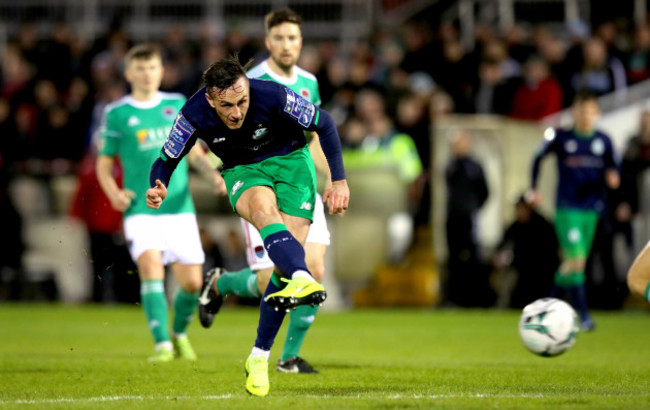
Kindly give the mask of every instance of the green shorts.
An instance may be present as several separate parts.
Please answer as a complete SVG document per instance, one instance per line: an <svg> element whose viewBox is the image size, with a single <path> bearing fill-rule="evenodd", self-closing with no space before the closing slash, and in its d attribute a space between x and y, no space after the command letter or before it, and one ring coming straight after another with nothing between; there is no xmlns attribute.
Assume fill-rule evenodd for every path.
<svg viewBox="0 0 650 410"><path fill-rule="evenodd" d="M316 176L314 164L307 145L305 147L283 156L272 157L255 164L240 165L223 171L222 175L225 181L231 206L236 213L236 203L243 192L254 186L270 186L275 193L280 211L292 216L302 217L313 221L314 208L316 197Z"/></svg>
<svg viewBox="0 0 650 410"><path fill-rule="evenodd" d="M596 211L576 209L562 208L556 210L555 227L564 258L573 259L586 259L590 252L597 225L601 215Z"/></svg>

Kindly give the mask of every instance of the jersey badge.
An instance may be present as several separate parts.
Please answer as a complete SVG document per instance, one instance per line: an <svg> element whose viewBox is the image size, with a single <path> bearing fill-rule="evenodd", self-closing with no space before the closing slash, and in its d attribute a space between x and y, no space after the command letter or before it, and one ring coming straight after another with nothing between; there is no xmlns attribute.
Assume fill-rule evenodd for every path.
<svg viewBox="0 0 650 410"><path fill-rule="evenodd" d="M127 125L130 127L132 127L136 126L140 124L140 120L135 116L131 116L127 121Z"/></svg>
<svg viewBox="0 0 650 410"><path fill-rule="evenodd" d="M177 113L177 111L174 107L170 106L166 106L162 108L162 114L164 118L170 121L173 120Z"/></svg>
<svg viewBox="0 0 650 410"><path fill-rule="evenodd" d="M599 138L596 139L595 138L591 145L591 150L594 155L599 156L603 155L605 151L605 145L603 141Z"/></svg>
<svg viewBox="0 0 650 410"><path fill-rule="evenodd" d="M266 128L260 128L255 131L252 138L255 140L258 140L262 138L268 133L268 129Z"/></svg>
<svg viewBox="0 0 650 410"><path fill-rule="evenodd" d="M576 152L578 148L577 143L575 140L568 140L565 144L565 151L569 153L574 153Z"/></svg>

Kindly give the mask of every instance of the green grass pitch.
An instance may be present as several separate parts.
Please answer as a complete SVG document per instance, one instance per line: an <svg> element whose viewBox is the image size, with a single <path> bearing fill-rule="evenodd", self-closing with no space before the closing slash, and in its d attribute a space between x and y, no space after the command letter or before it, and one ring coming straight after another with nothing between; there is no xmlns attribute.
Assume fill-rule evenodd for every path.
<svg viewBox="0 0 650 410"><path fill-rule="evenodd" d="M318 375L288 375L270 371L271 391L266 398L251 397L244 391L244 361L252 347L257 321L257 309L225 306L210 330L202 329L196 319L188 332L200 359L197 363L179 362L152 365L145 360L153 348L141 308L128 306L79 306L5 304L0 306L0 408L67 409L74 408L209 409L271 408L275 409L406 408L650 408L650 318L646 312L596 313L597 331L579 335L576 345L565 354L554 358L540 358L524 349L517 334L518 311L485 310L359 310L319 314L301 353L322 372ZM270 361L277 361L286 332L282 328Z"/></svg>

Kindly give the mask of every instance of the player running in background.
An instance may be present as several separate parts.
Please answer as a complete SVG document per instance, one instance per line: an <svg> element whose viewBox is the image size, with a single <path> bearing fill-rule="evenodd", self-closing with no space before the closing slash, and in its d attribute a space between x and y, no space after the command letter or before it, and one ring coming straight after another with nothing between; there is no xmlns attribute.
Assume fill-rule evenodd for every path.
<svg viewBox="0 0 650 410"><path fill-rule="evenodd" d="M155 161L180 109L187 99L182 95L159 92L163 72L162 60L158 51L147 45L140 45L130 49L125 58L125 77L131 86L131 93L106 107L100 134L102 138L96 169L98 179L113 208L124 213L124 231L131 256L137 264L141 283L141 301L149 327L155 341L155 353L149 361L169 361L176 357L195 361L196 355L186 335L186 330L195 310L202 281L202 265L204 257L200 241L194 206L188 187L188 166L186 160L179 164L174 186L169 189L167 203L156 212L147 207L145 198L151 165ZM173 335L170 339L168 327L168 309L164 286L165 265L169 265L180 287L174 299ZM223 180L206 159L202 148L197 144L188 160L206 176L214 180L215 186L224 187ZM113 164L118 156L123 168L124 189L119 187L112 174Z"/></svg>
<svg viewBox="0 0 650 410"><path fill-rule="evenodd" d="M534 159L532 170L532 190L530 199L533 204L539 203L540 197L537 187L541 161L547 155L552 153L557 156L558 176L556 203L555 227L562 251L562 263L554 278L553 296L561 289L568 293L574 305L580 313L583 331L593 330L595 325L589 314L585 288L585 268L598 222L606 207L606 188L617 189L620 183L620 179L612 143L609 137L594 128L600 113L596 95L580 91L576 96L572 108L574 127L570 130L556 130L544 136L546 140Z"/></svg>
<svg viewBox="0 0 650 410"><path fill-rule="evenodd" d="M317 80L314 75L296 66L302 46L301 17L290 9L285 8L267 14L265 21L266 36L265 41L270 57L247 73L250 78L257 78L277 82L289 88L316 106L320 106L320 97ZM241 218L247 246L246 252L249 268L235 272L224 272L218 267L206 273L205 283L217 292L218 297L224 297L232 293L238 296L254 298L259 296L264 292L273 271L273 263L264 248L264 242L255 226ZM291 311L289 324L282 355L276 367L277 371L289 373L318 373L307 361L300 357L299 353L307 332L314 321L318 306L302 305ZM325 271L324 259L330 240L321 196L317 192L314 214L314 219L305 242L306 264L316 281L321 282ZM331 183L328 166L316 133L308 131L309 148L317 172L327 177L327 184ZM206 328L211 326L216 312L210 310L211 305L218 307L220 303L210 304L211 298L199 299L207 304L199 304L199 315L202 323Z"/></svg>
<svg viewBox="0 0 650 410"><path fill-rule="evenodd" d="M344 214L349 202L349 191L342 162L340 140L335 124L329 115L288 88L274 82L247 78L245 69L235 56L214 62L203 74L205 88L199 91L184 105L162 150L151 170L150 181L151 188L147 191L147 204L153 208L159 208L165 199L172 174L178 163L200 137L223 162L223 173L231 205L237 214L253 224L260 231L266 251L276 267L260 303L260 315L256 341L245 366L247 374L246 389L250 394L265 396L269 392L268 363L270 351L286 311L303 304L319 304L326 299L325 289L313 278L306 265L303 245L312 222L316 195L315 169L304 134L304 130L317 132L332 175L332 184L325 189L323 199L327 202L330 214Z"/></svg>

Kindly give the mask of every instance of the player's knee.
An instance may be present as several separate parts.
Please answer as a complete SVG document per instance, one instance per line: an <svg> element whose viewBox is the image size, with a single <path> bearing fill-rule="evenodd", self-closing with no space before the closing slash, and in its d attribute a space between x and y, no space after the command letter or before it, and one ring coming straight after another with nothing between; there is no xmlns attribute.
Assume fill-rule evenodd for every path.
<svg viewBox="0 0 650 410"><path fill-rule="evenodd" d="M257 207L252 210L250 214L252 223L259 229L272 223L274 223L282 220L280 214L272 208L266 207Z"/></svg>
<svg viewBox="0 0 650 410"><path fill-rule="evenodd" d="M201 290L202 282L201 278L192 278L183 284L182 288L186 291L190 293L196 293L200 291Z"/></svg>

